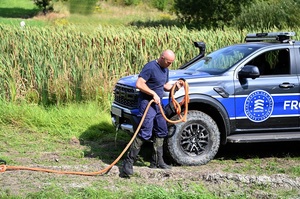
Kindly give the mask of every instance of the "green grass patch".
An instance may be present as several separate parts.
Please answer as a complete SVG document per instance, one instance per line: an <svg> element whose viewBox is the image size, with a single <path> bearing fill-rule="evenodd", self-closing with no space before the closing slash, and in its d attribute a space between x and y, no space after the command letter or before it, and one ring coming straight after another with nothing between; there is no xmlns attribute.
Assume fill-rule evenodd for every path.
<svg viewBox="0 0 300 199"><path fill-rule="evenodd" d="M76 26L78 30L85 32L89 32L100 26L128 26L132 25L137 26L149 27L167 25L165 26L176 25L180 25L176 21L176 15L160 11L152 7L145 3L142 3L136 6L119 6L112 3L111 2L101 1L94 7L92 13L86 16L81 14L70 14L68 2L54 2L54 12L43 16L40 9L30 0L1 0L0 9L0 23L9 25L18 26L23 19L26 23L26 26L36 26L40 27L49 26Z"/></svg>
<svg viewBox="0 0 300 199"><path fill-rule="evenodd" d="M110 114L102 110L100 106L95 102L63 105L59 106L44 107L35 105L25 104L14 104L1 101L0 110L0 139L1 147L4 153L0 154L0 158L7 159L8 163L18 164L18 160L14 161L10 156L11 155L20 159L30 156L34 160L39 160L34 163L43 163L43 156L55 153L58 158L63 157L69 157L66 161L70 160L69 164L76 164L76 158L81 159L85 157L100 157L106 160L111 161L118 156L122 149L117 146L117 140L126 140L129 138L123 135L118 137L111 123ZM113 148L115 150L107 156L107 153Z"/></svg>
<svg viewBox="0 0 300 199"><path fill-rule="evenodd" d="M28 18L32 17L38 13L39 9L34 3L33 1L27 0L1 0L0 9L0 17L7 18Z"/></svg>
<svg viewBox="0 0 300 199"><path fill-rule="evenodd" d="M220 164L224 164L223 172L224 171L232 173L237 173L246 174L251 173L254 175L268 175L281 174L285 174L293 176L300 176L300 167L297 166L285 165L282 164L282 161L287 161L291 163L292 165L296 165L299 158L297 157L286 157L280 158L274 157L271 157L267 158L259 158L243 159L241 158L237 160L233 160L221 161ZM232 164L235 164L235 167L232 167ZM217 159L212 161L217 161L218 163Z"/></svg>
<svg viewBox="0 0 300 199"><path fill-rule="evenodd" d="M138 199L150 199L154 198L159 199L178 199L176 198L185 199L189 199L193 198L202 199L215 199L219 197L217 197L207 191L201 183L200 184L194 183L188 185L184 185L179 183L180 184L175 185L170 184L169 188L163 188L160 186L153 185L151 186L147 186L143 188L136 192L133 196L133 198Z"/></svg>
<svg viewBox="0 0 300 199"><path fill-rule="evenodd" d="M113 133L114 129L111 125L110 117L109 113L106 112L95 102L90 103L72 104L57 106L44 107L33 104L29 104L23 103L18 105L11 103L1 101L0 112L0 122L7 125L8 124L12 125L16 128L24 129L28 132L46 133L50 135L57 135L63 138L69 138L73 136L88 139L97 139L103 137L108 133Z"/></svg>
<svg viewBox="0 0 300 199"><path fill-rule="evenodd" d="M1 0L0 7L0 24L10 25L13 26L20 27L20 25L21 21L25 21L25 26L33 26L42 27L49 23L46 21L35 19L32 18L37 15L39 13L40 9L36 6L32 0Z"/></svg>
<svg viewBox="0 0 300 199"><path fill-rule="evenodd" d="M292 174L296 176L300 176L300 166L294 166L289 169L289 170Z"/></svg>
<svg viewBox="0 0 300 199"><path fill-rule="evenodd" d="M17 27L21 29L21 25L20 25L23 20L25 23L25 28L28 27L44 27L50 24L49 23L49 22L41 20L28 19L12 18L1 18L0 16L0 24L7 25L9 25L13 27Z"/></svg>
<svg viewBox="0 0 300 199"><path fill-rule="evenodd" d="M115 182L114 186L110 189L104 188L112 185L105 181L104 181L98 183L94 183L93 187L82 187L80 192L78 192L78 189L72 189L66 194L63 189L56 185L55 186L55 182L52 183L40 192L32 193L27 194L25 198L52 198L79 199L83 198L96 199L102 198L109 199L113 199L118 198L123 199L127 198L142 199L179 199L215 199L219 198L210 193L202 184L198 184L194 183L187 186L182 184L175 184L171 182L167 183L168 187L169 188L165 187L154 185L147 186L142 188L139 184L131 183L131 189L124 189L127 183L120 181ZM0 192L0 196L9 198L5 193Z"/></svg>

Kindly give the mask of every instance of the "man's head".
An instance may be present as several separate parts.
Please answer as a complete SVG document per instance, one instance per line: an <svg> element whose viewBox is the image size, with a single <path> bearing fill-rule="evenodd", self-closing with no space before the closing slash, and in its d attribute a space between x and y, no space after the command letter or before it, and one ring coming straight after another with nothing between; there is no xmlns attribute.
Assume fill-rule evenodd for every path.
<svg viewBox="0 0 300 199"><path fill-rule="evenodd" d="M168 50L163 51L159 59L158 58L158 63L161 67L166 68L170 66L173 62L175 59L175 55L173 51L168 49Z"/></svg>

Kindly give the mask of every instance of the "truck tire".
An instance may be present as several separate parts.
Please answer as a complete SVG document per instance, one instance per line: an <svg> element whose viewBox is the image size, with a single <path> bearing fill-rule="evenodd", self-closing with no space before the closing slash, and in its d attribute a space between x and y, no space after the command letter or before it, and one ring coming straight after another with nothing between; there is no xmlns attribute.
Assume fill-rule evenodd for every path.
<svg viewBox="0 0 300 199"><path fill-rule="evenodd" d="M187 117L187 121L175 124L169 125L169 136L167 140L167 147L169 154L174 161L180 165L191 165L189 166L203 165L207 163L214 158L219 149L220 143L220 133L217 125L213 119L202 111L189 111ZM178 116L172 119L178 119Z"/></svg>

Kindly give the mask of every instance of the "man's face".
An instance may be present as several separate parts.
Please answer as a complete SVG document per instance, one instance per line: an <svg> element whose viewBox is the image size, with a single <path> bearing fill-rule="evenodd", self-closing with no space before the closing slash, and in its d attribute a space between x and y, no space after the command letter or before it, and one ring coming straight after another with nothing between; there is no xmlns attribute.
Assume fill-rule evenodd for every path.
<svg viewBox="0 0 300 199"><path fill-rule="evenodd" d="M168 67L173 63L174 59L173 58L169 58L165 56L162 56L163 67L166 67L164 68Z"/></svg>

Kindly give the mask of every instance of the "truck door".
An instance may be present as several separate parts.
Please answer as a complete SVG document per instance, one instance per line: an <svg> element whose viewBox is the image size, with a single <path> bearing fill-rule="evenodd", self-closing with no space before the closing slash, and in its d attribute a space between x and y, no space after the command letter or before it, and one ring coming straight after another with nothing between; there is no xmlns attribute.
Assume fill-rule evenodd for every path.
<svg viewBox="0 0 300 199"><path fill-rule="evenodd" d="M235 99L236 121L236 129L242 131L243 129L256 131L261 130L277 130L287 128L299 127L299 86L299 81L295 69L295 60L291 59L294 52L292 47L290 48L283 48L265 52L257 56L245 65L254 65L259 68L261 75L255 79L248 78L243 80L235 80Z"/></svg>

